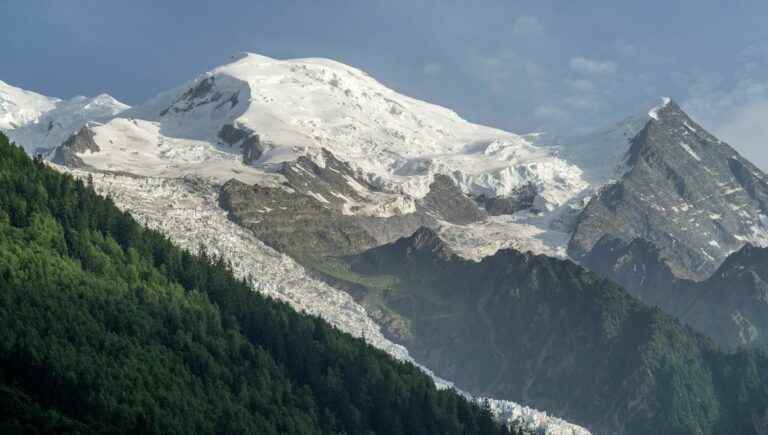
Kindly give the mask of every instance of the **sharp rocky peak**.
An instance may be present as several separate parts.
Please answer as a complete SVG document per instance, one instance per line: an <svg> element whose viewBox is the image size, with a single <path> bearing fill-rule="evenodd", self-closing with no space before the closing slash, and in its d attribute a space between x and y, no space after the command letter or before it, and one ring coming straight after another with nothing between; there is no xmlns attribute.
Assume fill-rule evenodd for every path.
<svg viewBox="0 0 768 435"><path fill-rule="evenodd" d="M657 247L676 276L700 281L711 275L728 255L749 242L764 246L768 240L768 184L765 174L738 154L736 150L698 125L672 99L665 99L662 105L650 111L650 118L641 131L632 139L626 162L626 171L618 182L608 185L595 195L580 216L569 247L569 254L582 261L587 253L598 254L594 249L598 241L605 236L618 239L628 244L634 239L643 238Z"/></svg>
<svg viewBox="0 0 768 435"><path fill-rule="evenodd" d="M399 240L396 244L406 247L409 251L426 252L450 254L451 250L439 236L436 231L430 228L422 226L410 236Z"/></svg>

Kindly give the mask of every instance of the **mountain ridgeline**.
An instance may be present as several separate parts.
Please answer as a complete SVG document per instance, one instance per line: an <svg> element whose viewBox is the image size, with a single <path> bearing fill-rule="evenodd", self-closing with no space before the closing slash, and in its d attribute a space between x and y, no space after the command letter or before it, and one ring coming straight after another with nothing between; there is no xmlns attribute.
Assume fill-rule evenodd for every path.
<svg viewBox="0 0 768 435"><path fill-rule="evenodd" d="M412 236L346 259L345 280L371 312L379 313L392 336L405 344L416 358L470 392L519 401L549 411L600 434L763 434L768 432L768 358L758 351L724 354L714 344L656 308L647 307L612 283L569 261L505 249L476 263L454 255L432 230L421 229Z"/></svg>
<svg viewBox="0 0 768 435"><path fill-rule="evenodd" d="M223 259L181 251L160 234L144 228L82 182L48 168L42 161L34 161L0 135L0 323L0 433L154 433L429 434L433 433L478 434L508 433L494 422L488 410L471 403L452 391L438 391L430 378L417 369L336 330L318 318L298 313L284 304L262 297L232 275Z"/></svg>

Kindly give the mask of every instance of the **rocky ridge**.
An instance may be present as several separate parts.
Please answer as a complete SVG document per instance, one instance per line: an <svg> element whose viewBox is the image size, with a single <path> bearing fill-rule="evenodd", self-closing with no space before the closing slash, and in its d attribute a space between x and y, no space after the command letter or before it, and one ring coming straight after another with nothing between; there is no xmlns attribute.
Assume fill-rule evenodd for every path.
<svg viewBox="0 0 768 435"><path fill-rule="evenodd" d="M568 251L573 258L592 264L605 261L588 258L601 239L616 239L616 243L627 245L637 238L644 239L658 248L664 261L676 277L701 281L710 276L728 255L748 243L761 246L768 243L768 184L764 173L743 158L731 147L710 134L686 115L675 102L667 100L664 105L652 111L644 129L633 138L627 157L625 174L617 181L602 188L591 200L579 217Z"/></svg>

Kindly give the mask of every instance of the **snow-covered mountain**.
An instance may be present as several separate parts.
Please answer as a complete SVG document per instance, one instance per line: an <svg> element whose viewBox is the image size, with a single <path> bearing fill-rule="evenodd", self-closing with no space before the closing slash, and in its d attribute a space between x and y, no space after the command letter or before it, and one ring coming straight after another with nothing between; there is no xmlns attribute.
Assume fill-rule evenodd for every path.
<svg viewBox="0 0 768 435"><path fill-rule="evenodd" d="M52 98L17 88L0 81L0 127L9 137L13 141L22 146L30 153L45 153L60 145L77 130L90 122L105 122L130 107L105 94L94 97L77 96L67 100Z"/></svg>
<svg viewBox="0 0 768 435"><path fill-rule="evenodd" d="M298 309L317 314L346 332L359 336L399 358L410 359L406 349L386 339L368 313L346 293L316 279L293 259L264 244L255 233L233 222L220 204L221 187L231 180L289 194L288 200L309 196L313 206L333 211L329 218L348 216L380 222L391 219L440 222L452 217L482 219L484 215L475 198L510 198L516 204L523 185L526 207L557 211L587 187L579 169L515 134L469 123L450 110L403 96L388 89L363 72L327 59L278 60L247 54L132 109L107 96L60 101L15 89L5 99L9 121L0 128L31 153L56 146L47 157L70 167L56 166L85 178L92 174L95 187L147 225L160 229L181 246L196 249L203 243L209 251L223 254L241 276L253 276L253 288L289 302ZM491 400L491 406L501 420L522 420L530 430L553 435L584 435L588 431L512 402ZM524 212L514 222L518 227L530 229L540 223ZM500 230L515 244L526 238ZM451 208L456 204L471 210L458 214ZM393 233L379 236L389 239L403 235L388 227ZM478 231L481 240L488 234Z"/></svg>
<svg viewBox="0 0 768 435"><path fill-rule="evenodd" d="M101 169L125 171L145 175L178 176L190 171L201 172L224 179L235 177L247 182L280 163L308 155L322 163L320 150L324 148L340 159L351 163L370 182L381 189L419 198L425 196L436 172L450 176L463 192L474 195L509 196L520 186L529 183L536 187L537 200L542 208L559 206L586 187L580 170L515 134L466 122L451 110L407 97L387 88L360 70L326 59L278 60L253 54L243 54L228 63L124 113L110 122L93 128L95 142L100 150L80 155L85 164ZM246 166L240 157L246 147L249 153Z"/></svg>
<svg viewBox="0 0 768 435"><path fill-rule="evenodd" d="M39 94L12 86L0 80L0 129L8 131L37 120L42 114L55 108L61 100L44 96Z"/></svg>

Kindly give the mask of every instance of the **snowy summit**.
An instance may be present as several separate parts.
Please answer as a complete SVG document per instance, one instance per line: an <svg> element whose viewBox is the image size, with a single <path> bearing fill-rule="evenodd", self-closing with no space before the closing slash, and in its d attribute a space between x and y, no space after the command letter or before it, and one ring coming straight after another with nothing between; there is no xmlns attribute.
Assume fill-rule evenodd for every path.
<svg viewBox="0 0 768 435"><path fill-rule="evenodd" d="M278 60L254 54L242 54L230 63L214 69L175 89L162 93L145 104L126 111L104 124L92 128L98 151L89 151L79 156L87 165L102 169L117 170L145 175L174 177L193 172L221 179L237 178L247 182L261 181L278 163L309 155L322 166L322 148L350 163L374 184L383 189L419 198L425 195L435 174L447 174L467 194L504 197L528 182L537 187L541 208L555 208L586 187L580 170L515 134L467 122L451 110L402 95L384 86L361 70L327 59ZM242 137L257 135L259 148L247 165L241 161Z"/></svg>

